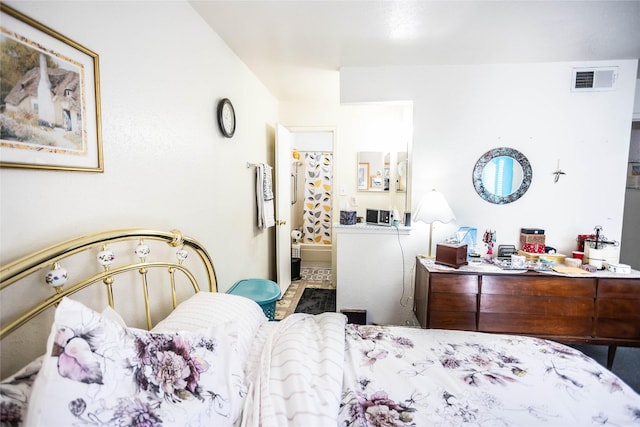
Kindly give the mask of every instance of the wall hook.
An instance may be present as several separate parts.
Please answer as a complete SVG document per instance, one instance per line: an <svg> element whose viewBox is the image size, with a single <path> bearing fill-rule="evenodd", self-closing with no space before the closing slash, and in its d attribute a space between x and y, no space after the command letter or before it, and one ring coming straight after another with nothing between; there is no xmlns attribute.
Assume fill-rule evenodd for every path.
<svg viewBox="0 0 640 427"><path fill-rule="evenodd" d="M556 183L558 182L561 175L566 175L566 173L560 169L559 163L559 159L557 163L557 167L556 171L553 172L553 175L555 175L554 179L554 183Z"/></svg>

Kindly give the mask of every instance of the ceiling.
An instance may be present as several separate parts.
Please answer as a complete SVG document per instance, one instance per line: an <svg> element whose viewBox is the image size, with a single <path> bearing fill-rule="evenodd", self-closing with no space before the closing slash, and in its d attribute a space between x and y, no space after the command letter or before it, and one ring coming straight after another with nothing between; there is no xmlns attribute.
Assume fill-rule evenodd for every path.
<svg viewBox="0 0 640 427"><path fill-rule="evenodd" d="M337 101L339 97L339 68L349 66L398 66L579 61L640 58L640 1L505 1L403 0L241 1L187 0L198 13L280 101Z"/></svg>

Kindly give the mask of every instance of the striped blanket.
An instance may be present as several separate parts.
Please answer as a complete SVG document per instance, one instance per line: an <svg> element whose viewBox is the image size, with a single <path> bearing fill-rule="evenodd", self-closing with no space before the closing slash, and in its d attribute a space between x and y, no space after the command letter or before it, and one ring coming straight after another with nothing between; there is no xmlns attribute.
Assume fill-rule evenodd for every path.
<svg viewBox="0 0 640 427"><path fill-rule="evenodd" d="M269 329L266 337L258 337L264 341L259 357L247 374L249 390L245 400L243 426L251 427L260 426L264 427L290 425L312 426L325 425L336 425L341 398L342 386L345 342L345 316L334 313L325 313L320 315L296 314L289 316Z"/></svg>

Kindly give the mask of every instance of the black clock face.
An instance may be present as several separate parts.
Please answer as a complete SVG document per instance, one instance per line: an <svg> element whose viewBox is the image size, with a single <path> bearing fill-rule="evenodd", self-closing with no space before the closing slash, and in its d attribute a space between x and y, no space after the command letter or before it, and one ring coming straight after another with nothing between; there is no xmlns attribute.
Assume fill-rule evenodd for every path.
<svg viewBox="0 0 640 427"><path fill-rule="evenodd" d="M229 99L225 98L219 102L218 107L218 123L221 131L224 136L230 138L233 136L236 128L236 121L234 108Z"/></svg>

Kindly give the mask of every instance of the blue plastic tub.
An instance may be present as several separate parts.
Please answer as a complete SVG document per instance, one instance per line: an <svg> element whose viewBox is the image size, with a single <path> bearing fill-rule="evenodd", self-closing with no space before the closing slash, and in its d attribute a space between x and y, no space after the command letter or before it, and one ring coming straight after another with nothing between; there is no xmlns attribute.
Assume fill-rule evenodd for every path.
<svg viewBox="0 0 640 427"><path fill-rule="evenodd" d="M251 278L239 281L232 286L226 293L246 297L256 302L262 309L265 315L268 319L273 321L275 319L276 303L281 294L278 284L272 281L264 279Z"/></svg>

